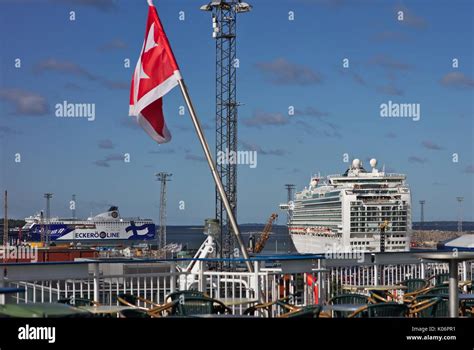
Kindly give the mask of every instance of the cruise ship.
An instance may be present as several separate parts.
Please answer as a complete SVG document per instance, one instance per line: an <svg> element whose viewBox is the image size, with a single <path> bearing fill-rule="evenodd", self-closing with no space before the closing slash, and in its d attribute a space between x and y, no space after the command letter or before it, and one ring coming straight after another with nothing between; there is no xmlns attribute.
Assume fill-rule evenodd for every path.
<svg viewBox="0 0 474 350"><path fill-rule="evenodd" d="M410 249L411 226L411 194L404 174L386 173L377 169L377 159L370 159L371 171L365 170L360 159L354 159L344 174L332 175L323 178L319 176L313 176L308 187L296 193L293 201L280 205L281 209L289 211L288 229L295 247L299 253L325 253L337 251L350 251L375 252L384 251L388 252L401 251L406 251Z"/></svg>
<svg viewBox="0 0 474 350"><path fill-rule="evenodd" d="M40 214L25 218L26 224L22 227L22 231L28 235L28 240L33 241L45 241L45 235L49 232L50 241L78 241L83 242L92 241L97 242L102 241L113 242L111 241L138 240L151 240L155 238L156 229L155 225L151 219L132 218L121 218L119 211L117 206L111 206L108 211L86 219L87 220L69 219L51 218L48 223L46 219Z"/></svg>

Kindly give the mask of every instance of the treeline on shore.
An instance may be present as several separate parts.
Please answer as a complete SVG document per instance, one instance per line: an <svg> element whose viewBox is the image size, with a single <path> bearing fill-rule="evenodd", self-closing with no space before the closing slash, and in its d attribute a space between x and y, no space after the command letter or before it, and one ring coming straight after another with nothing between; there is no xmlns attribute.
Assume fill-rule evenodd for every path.
<svg viewBox="0 0 474 350"><path fill-rule="evenodd" d="M23 220L12 219L8 219L8 227L11 228L21 227L25 225L26 222ZM4 218L0 219L0 228L3 228L4 222Z"/></svg>

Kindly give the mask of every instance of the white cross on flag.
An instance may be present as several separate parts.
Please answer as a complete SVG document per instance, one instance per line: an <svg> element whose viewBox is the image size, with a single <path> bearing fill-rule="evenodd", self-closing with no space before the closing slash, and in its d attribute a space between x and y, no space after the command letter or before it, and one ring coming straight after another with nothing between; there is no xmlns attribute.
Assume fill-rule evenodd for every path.
<svg viewBox="0 0 474 350"><path fill-rule="evenodd" d="M171 141L171 135L165 123L162 107L163 104L162 97L178 84L178 80L181 79L179 69L155 7L152 2L152 0L148 0L149 8L144 43L132 79L130 97L130 106L129 115L136 117L138 122L147 133L158 143L165 143Z"/></svg>

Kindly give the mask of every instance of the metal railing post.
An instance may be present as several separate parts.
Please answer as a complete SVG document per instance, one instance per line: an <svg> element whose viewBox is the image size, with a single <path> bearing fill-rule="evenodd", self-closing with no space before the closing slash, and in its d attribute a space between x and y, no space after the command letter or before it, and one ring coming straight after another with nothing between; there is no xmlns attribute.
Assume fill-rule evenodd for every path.
<svg viewBox="0 0 474 350"><path fill-rule="evenodd" d="M100 283L99 285L100 274L99 263L97 262L96 261L93 265L93 300L98 303L100 302L99 297L99 289Z"/></svg>
<svg viewBox="0 0 474 350"><path fill-rule="evenodd" d="M467 261L463 261L462 264L462 279L463 281L467 281L468 279L468 274ZM466 294L468 290L466 284L463 288L463 290Z"/></svg>
<svg viewBox="0 0 474 350"><path fill-rule="evenodd" d="M170 265L170 279L171 277L170 285L170 289L171 293L174 293L176 290L176 272L177 272L176 268L176 264L175 262L171 262Z"/></svg>
<svg viewBox="0 0 474 350"><path fill-rule="evenodd" d="M321 297L321 273L318 271L316 275L317 276L316 279L317 295L315 296L313 297L318 300L314 300L315 303L320 303ZM321 268L321 261L319 258L317 264L317 269L320 270ZM313 295L314 293L314 288L313 290Z"/></svg>
<svg viewBox="0 0 474 350"><path fill-rule="evenodd" d="M261 296L260 286L259 279L259 263L258 261L254 261L254 284L253 288L255 291L255 296L257 300L260 300Z"/></svg>
<svg viewBox="0 0 474 350"><path fill-rule="evenodd" d="M421 279L425 279L425 266L423 261L421 258L420 266L421 272L420 270L420 275Z"/></svg>
<svg viewBox="0 0 474 350"><path fill-rule="evenodd" d="M378 267L377 263L374 263L373 278L373 286L378 285Z"/></svg>
<svg viewBox="0 0 474 350"><path fill-rule="evenodd" d="M308 273L304 272L306 273L303 273L304 286L303 295L303 303L305 306L308 305L308 295L310 295L310 292L313 287L312 286L312 285L308 287L307 280L308 282L308 277L307 279Z"/></svg>
<svg viewBox="0 0 474 350"><path fill-rule="evenodd" d="M326 276L324 272L318 271L317 274L317 281L316 281L318 296L317 294L318 302L318 303L323 304L326 300L326 295L325 286ZM318 270L321 270L322 266L321 265L321 259L318 259ZM329 286L329 282L328 280L328 284Z"/></svg>
<svg viewBox="0 0 474 350"><path fill-rule="evenodd" d="M0 270L0 288L6 287L5 286L5 280L6 268L4 265ZM0 294L0 305L4 305L6 302L6 295L4 294Z"/></svg>
<svg viewBox="0 0 474 350"><path fill-rule="evenodd" d="M203 264L204 266L203 261L201 261L201 260L197 262L199 266L198 283L198 288L200 292L205 292L204 287L204 279L205 279L204 275Z"/></svg>
<svg viewBox="0 0 474 350"><path fill-rule="evenodd" d="M458 295L458 262L452 258L449 262L449 317L458 317L458 310L459 306Z"/></svg>

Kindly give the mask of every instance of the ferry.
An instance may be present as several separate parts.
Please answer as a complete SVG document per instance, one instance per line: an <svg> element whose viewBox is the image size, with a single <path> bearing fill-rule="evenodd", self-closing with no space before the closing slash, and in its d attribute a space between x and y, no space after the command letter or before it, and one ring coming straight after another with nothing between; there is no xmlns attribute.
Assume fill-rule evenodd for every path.
<svg viewBox="0 0 474 350"><path fill-rule="evenodd" d="M44 241L48 234L50 242L101 242L154 240L156 233L156 229L155 225L151 219L131 218L122 218L117 206L111 206L107 211L86 219L87 220L77 219L44 218L41 213L25 218L26 223L22 228L23 232L28 235L28 241Z"/></svg>

